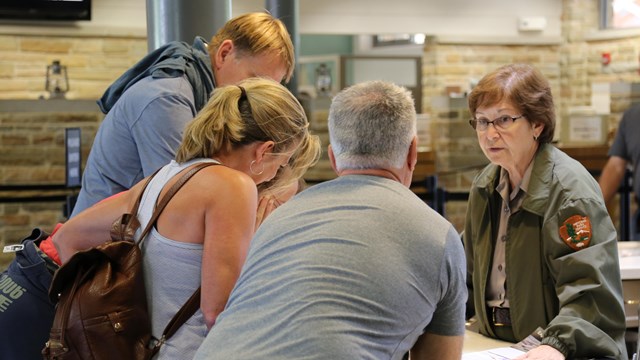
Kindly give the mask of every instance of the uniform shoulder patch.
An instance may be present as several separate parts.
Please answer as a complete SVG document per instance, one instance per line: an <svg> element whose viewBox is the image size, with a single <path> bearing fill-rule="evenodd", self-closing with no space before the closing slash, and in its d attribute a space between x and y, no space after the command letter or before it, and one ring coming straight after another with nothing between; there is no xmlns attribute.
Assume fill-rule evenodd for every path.
<svg viewBox="0 0 640 360"><path fill-rule="evenodd" d="M590 243L592 235L592 230L591 223L588 217L579 215L573 215L565 220L559 228L559 234L562 240L570 247L574 250L580 250L588 247Z"/></svg>

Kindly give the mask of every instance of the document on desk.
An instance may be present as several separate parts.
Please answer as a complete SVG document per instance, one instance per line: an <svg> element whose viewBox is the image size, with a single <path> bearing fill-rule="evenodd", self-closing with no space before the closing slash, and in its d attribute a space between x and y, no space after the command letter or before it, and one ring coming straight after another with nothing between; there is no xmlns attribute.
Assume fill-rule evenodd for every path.
<svg viewBox="0 0 640 360"><path fill-rule="evenodd" d="M463 354L462 360L509 360L514 359L524 354L530 350L540 345L540 342L542 338L543 331L541 328L537 328L532 334L518 343L508 347L495 348L477 352Z"/></svg>
<svg viewBox="0 0 640 360"><path fill-rule="evenodd" d="M514 359L526 353L520 350L509 347L502 348L497 348L476 352L464 354L463 353L462 360L507 360Z"/></svg>

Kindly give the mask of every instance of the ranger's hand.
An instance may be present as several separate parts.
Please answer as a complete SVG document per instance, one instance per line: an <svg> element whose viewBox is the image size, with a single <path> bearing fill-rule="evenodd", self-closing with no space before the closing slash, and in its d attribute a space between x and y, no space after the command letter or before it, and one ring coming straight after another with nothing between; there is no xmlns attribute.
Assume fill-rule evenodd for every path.
<svg viewBox="0 0 640 360"><path fill-rule="evenodd" d="M564 356L561 352L554 348L548 345L540 345L521 356L516 358L515 360L521 360L525 359L530 360L565 360Z"/></svg>

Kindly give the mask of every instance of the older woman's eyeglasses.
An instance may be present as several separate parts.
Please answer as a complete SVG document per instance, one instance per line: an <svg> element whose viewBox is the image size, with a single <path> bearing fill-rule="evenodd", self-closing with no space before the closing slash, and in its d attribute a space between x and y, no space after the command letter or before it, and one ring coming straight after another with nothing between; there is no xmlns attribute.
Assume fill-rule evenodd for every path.
<svg viewBox="0 0 640 360"><path fill-rule="evenodd" d="M505 130L509 128L514 122L516 120L524 117L524 115L515 116L503 115L491 121L486 118L474 119L469 120L469 124L477 131L487 131L489 124L493 124L496 129L500 129Z"/></svg>

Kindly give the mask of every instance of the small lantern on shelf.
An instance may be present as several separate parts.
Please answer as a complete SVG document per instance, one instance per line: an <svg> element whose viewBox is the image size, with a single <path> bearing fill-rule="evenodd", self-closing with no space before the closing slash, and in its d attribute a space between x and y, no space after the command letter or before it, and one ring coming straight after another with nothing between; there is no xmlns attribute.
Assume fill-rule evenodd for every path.
<svg viewBox="0 0 640 360"><path fill-rule="evenodd" d="M330 70L325 63L321 63L315 70L315 78L316 82L315 85L318 95L323 96L327 96L331 94L332 79Z"/></svg>
<svg viewBox="0 0 640 360"><path fill-rule="evenodd" d="M67 70L66 66L62 65L59 60L53 60L52 64L47 66L45 89L50 93L49 99L61 99L65 98L65 94L69 89L69 84L67 74Z"/></svg>

